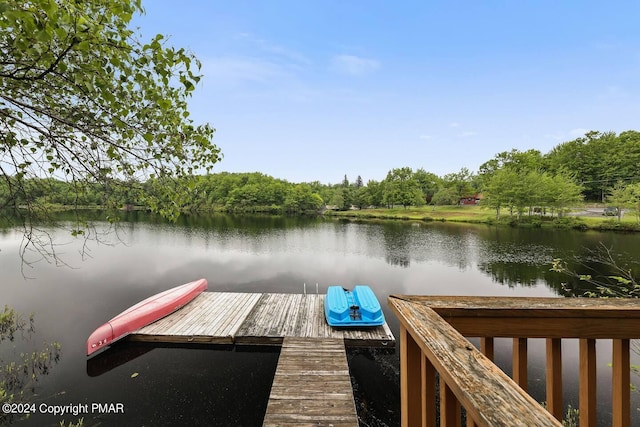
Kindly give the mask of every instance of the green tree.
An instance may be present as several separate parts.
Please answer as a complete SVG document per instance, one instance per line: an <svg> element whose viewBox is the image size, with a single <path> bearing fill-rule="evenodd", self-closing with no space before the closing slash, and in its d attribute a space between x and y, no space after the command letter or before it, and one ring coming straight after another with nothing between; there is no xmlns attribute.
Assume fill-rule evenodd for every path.
<svg viewBox="0 0 640 427"><path fill-rule="evenodd" d="M458 197L458 199L472 195L475 193L474 189L471 184L472 178L472 173L466 168L461 168L459 172L446 174L443 178L443 186L449 188L453 188Z"/></svg>
<svg viewBox="0 0 640 427"><path fill-rule="evenodd" d="M363 190L362 200L364 205L369 206L373 206L377 207L383 205L383 196L384 184L385 183L373 180L369 180Z"/></svg>
<svg viewBox="0 0 640 427"><path fill-rule="evenodd" d="M544 159L540 152L532 149L522 152L514 148L510 152L505 151L495 155L494 158L480 165L478 179L479 190L484 191L484 187L488 184L494 174L503 169L509 169L519 174L523 174L532 171L543 171Z"/></svg>
<svg viewBox="0 0 640 427"><path fill-rule="evenodd" d="M313 193L308 185L302 184L297 184L291 188L286 197L284 203L285 209L290 212L301 212L320 209L323 204L323 200L317 193Z"/></svg>
<svg viewBox="0 0 640 427"><path fill-rule="evenodd" d="M330 200L329 204L335 206L340 210L344 210L345 208L345 199L343 195L343 189L341 188L337 188L333 194L332 198Z"/></svg>
<svg viewBox="0 0 640 427"><path fill-rule="evenodd" d="M445 187L436 192L432 198L431 204L436 205L454 205L459 203L460 198L457 190L453 187Z"/></svg>
<svg viewBox="0 0 640 427"><path fill-rule="evenodd" d="M219 159L220 151L212 142L214 129L207 125L195 125L189 117L187 101L201 77L198 73L201 64L192 54L166 45L161 34L146 42L129 27L133 14L142 13L141 0L5 0L0 3L0 180L5 181L5 198L0 204L18 209L23 203L33 214L39 207L27 183L35 177L48 176L73 183L96 183L106 187L129 187L135 197L167 217L176 218L179 206L190 196L188 179L177 181L186 185L165 187L163 179L151 183L152 193L142 193L140 183L152 178L186 178L199 171L208 171ZM159 203L168 198L177 203Z"/></svg>
<svg viewBox="0 0 640 427"><path fill-rule="evenodd" d="M575 183L569 176L561 174L557 174L551 178L546 185L539 187L545 189L547 196L548 194L549 205L557 211L560 217L565 209L574 205L582 201L584 196L582 195L583 187Z"/></svg>
<svg viewBox="0 0 640 427"><path fill-rule="evenodd" d="M640 132L634 131L623 132L618 135L612 132L605 132L589 131L584 136L571 141L565 142L555 147L544 158L547 170L554 174L560 173L569 174L584 187L583 193L588 200L604 200L608 189L618 181L633 182L639 179L637 166L640 161Z"/></svg>
<svg viewBox="0 0 640 427"><path fill-rule="evenodd" d="M422 192L424 196L425 202L430 202L434 194L438 192L442 186L442 179L435 174L430 172L425 171L422 167L421 169L416 170L413 176Z"/></svg>
<svg viewBox="0 0 640 427"><path fill-rule="evenodd" d="M611 190L607 199L607 201L610 205L618 207L618 220L621 220L622 208L625 208L635 213L636 221L640 224L640 183L632 184L625 184L622 182L618 182Z"/></svg>
<svg viewBox="0 0 640 427"><path fill-rule="evenodd" d="M383 201L388 205L401 204L405 208L408 206L420 206L425 204L424 198L417 181L414 177L412 169L407 167L393 169L389 171L385 180L385 185L383 193Z"/></svg>
<svg viewBox="0 0 640 427"><path fill-rule="evenodd" d="M483 192L483 198L481 203L496 210L496 220L500 220L500 213L502 208L507 208L511 209L514 205L515 194L513 191L513 183L518 181L518 176L515 171L508 169L499 169L493 173L488 181L485 185Z"/></svg>

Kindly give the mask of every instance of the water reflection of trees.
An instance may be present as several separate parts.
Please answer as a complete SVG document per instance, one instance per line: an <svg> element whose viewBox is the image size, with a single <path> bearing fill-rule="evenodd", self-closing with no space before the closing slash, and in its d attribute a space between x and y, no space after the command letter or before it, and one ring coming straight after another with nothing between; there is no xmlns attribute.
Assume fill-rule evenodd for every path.
<svg viewBox="0 0 640 427"><path fill-rule="evenodd" d="M407 268L412 262L436 261L457 267L462 270L474 265L480 271L491 277L495 282L512 288L545 285L561 296L582 296L592 286L576 278L551 271L552 260L556 258L563 258L573 271L595 274L605 277L616 273L610 266L604 265L593 257L593 248L603 244L615 248L616 256L623 262L637 265L640 260L640 235L629 235L595 232L581 232L568 230L516 228L453 224L416 224L392 222L380 224L386 263Z"/></svg>
<svg viewBox="0 0 640 427"><path fill-rule="evenodd" d="M483 249L479 252L478 269L491 276L495 282L512 287L544 284L562 296L583 296L586 291L592 290L593 286L577 278L551 271L552 261L557 258L563 259L570 270L586 274L595 274L605 277L615 273L613 269L594 258L593 249L601 244L615 248L616 257L626 263L639 260L640 235L622 235L613 233L583 232L564 230L530 229L498 227L485 227L481 233Z"/></svg>
<svg viewBox="0 0 640 427"><path fill-rule="evenodd" d="M61 349L59 343L53 343L32 351L25 350L35 332L33 315L27 321L18 313L6 306L0 313L0 405L8 404L29 402L36 393L35 385L41 377L47 375L52 367L59 362ZM21 411L14 414L3 410L0 414L0 425L8 424L24 416L25 412Z"/></svg>
<svg viewBox="0 0 640 427"><path fill-rule="evenodd" d="M400 224L386 223L382 225L382 235L384 243L385 255L386 262L392 265L406 268L410 266L411 260L411 229L405 224Z"/></svg>
<svg viewBox="0 0 640 427"><path fill-rule="evenodd" d="M467 228L458 224L433 224L421 223L390 222L379 224L382 228L382 236L386 262L392 265L404 267L409 267L412 261L421 262L436 261L459 268L461 270L471 267L475 258L476 240L475 234Z"/></svg>

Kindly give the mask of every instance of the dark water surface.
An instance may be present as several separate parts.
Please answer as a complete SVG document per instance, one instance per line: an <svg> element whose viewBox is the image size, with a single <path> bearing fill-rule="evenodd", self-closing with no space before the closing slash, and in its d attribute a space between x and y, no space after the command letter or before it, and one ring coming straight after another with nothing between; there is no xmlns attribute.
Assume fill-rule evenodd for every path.
<svg viewBox="0 0 640 427"><path fill-rule="evenodd" d="M1 345L0 358L11 361L21 351L39 348L45 342L59 341L63 348L59 362L33 385L37 412L25 421L12 420L13 425L50 426L83 418L84 426L170 426L174 425L261 426L279 351L265 348L204 347L196 348L162 347L129 343L118 345L86 364L85 340L97 326L139 301L155 293L201 277L208 278L210 291L268 292L300 293L305 282L309 291L317 283L322 294L333 283L349 287L359 283L369 284L382 302L389 325L397 338L400 325L385 305L388 294L543 296L560 297L571 294L561 286L568 279L549 271L552 258L579 259L590 265L589 249L603 242L626 259L640 260L640 234L612 234L534 229L499 228L481 225L396 222L358 223L310 218L212 216L182 218L175 225L134 212L123 219L115 231L106 223L96 223L96 230L112 230L88 242L52 227L42 227L53 239L57 255L69 265L63 267L41 260L28 267L20 262L21 230L0 229L0 304L7 304L24 314L35 313L35 332L29 339ZM347 353L362 426L399 426L399 355L353 349ZM599 418L605 426L610 420L610 391L609 342L599 343L599 398L602 402ZM537 400L544 401L544 348L533 340L529 346L530 391ZM576 407L577 343L565 339L563 346L566 402ZM511 340L496 340L496 361L509 373ZM41 407L50 411L57 405L75 405L79 413L60 416L40 412ZM112 404L112 413L99 414L92 404ZM638 393L632 395L634 422L638 423ZM26 261L37 261L41 257L28 251ZM580 293L579 283L569 285Z"/></svg>

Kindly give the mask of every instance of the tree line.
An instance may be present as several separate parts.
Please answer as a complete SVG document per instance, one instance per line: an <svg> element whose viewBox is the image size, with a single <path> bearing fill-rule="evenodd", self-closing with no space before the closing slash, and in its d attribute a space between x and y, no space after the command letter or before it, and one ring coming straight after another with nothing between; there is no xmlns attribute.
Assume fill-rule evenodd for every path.
<svg viewBox="0 0 640 427"><path fill-rule="evenodd" d="M415 170L409 167L391 169L383 181L370 180L365 183L360 175L351 182L346 175L339 184L325 184L318 182L293 183L258 172L248 173L220 173L183 177L178 180L150 179L144 182L133 181L111 185L107 182L67 182L50 178L25 180L18 195L10 191L11 179L0 181L0 206L5 205L10 193L19 203L56 204L70 206L99 206L116 207L145 205L152 199L160 210L164 204L170 204L182 211L208 211L290 213L313 211L328 208L342 210L353 208L459 204L461 199L482 195L482 204L496 211L496 219L505 211L516 217L535 212L561 215L565 209L585 199L600 200L604 196L609 203L639 212L640 189L638 165L640 161L640 132L628 131L620 134L589 132L584 137L560 144L545 155L536 150L500 152L486 162L474 173L465 168L441 177L422 168ZM173 193L183 195L178 199L169 191L171 186L181 187Z"/></svg>

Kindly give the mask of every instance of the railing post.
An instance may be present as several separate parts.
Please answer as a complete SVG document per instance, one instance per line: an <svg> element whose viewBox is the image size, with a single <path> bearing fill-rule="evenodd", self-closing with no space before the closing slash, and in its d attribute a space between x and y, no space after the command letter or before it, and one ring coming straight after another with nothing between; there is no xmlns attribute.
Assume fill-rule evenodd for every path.
<svg viewBox="0 0 640 427"><path fill-rule="evenodd" d="M461 407L459 402L450 387L446 384L442 378L440 378L440 425L444 427L461 427Z"/></svg>
<svg viewBox="0 0 640 427"><path fill-rule="evenodd" d="M547 409L557 420L561 421L563 417L562 382L562 362L561 339L557 338L546 338L546 387Z"/></svg>
<svg viewBox="0 0 640 427"><path fill-rule="evenodd" d="M596 370L596 344L595 339L579 339L579 418L581 427L596 426L597 419L596 418L596 385L597 381Z"/></svg>
<svg viewBox="0 0 640 427"><path fill-rule="evenodd" d="M482 337L481 340L481 351L489 360L493 361L494 359L494 338L492 337Z"/></svg>
<svg viewBox="0 0 640 427"><path fill-rule="evenodd" d="M421 426L422 422L422 400L421 395L422 381L421 368L422 363L421 351L418 345L408 331L401 325L400 334L400 349L401 367L400 371L401 391L401 426L406 427Z"/></svg>
<svg viewBox="0 0 640 427"><path fill-rule="evenodd" d="M630 427L630 339L613 339L613 350L612 395L613 427Z"/></svg>
<svg viewBox="0 0 640 427"><path fill-rule="evenodd" d="M422 391L422 400L421 404L422 410L422 427L437 427L436 423L437 419L436 414L436 369L424 354L421 356L422 364L422 381L421 385Z"/></svg>
<svg viewBox="0 0 640 427"><path fill-rule="evenodd" d="M527 344L527 338L513 338L513 345L512 378L524 391L528 391L528 381Z"/></svg>

